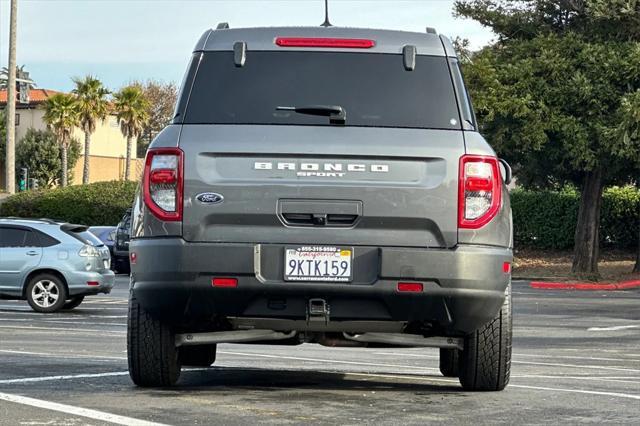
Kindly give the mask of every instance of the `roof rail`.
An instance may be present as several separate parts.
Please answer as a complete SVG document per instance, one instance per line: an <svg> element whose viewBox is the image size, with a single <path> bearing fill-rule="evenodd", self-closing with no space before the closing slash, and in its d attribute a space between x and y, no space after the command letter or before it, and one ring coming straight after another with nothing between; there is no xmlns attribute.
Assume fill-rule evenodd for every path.
<svg viewBox="0 0 640 426"><path fill-rule="evenodd" d="M431 27L426 27L426 32L430 34L437 34L437 32L435 28Z"/></svg>
<svg viewBox="0 0 640 426"><path fill-rule="evenodd" d="M38 220L49 223L50 224L60 224L66 222L64 221L55 219L45 218L40 218L36 220Z"/></svg>
<svg viewBox="0 0 640 426"><path fill-rule="evenodd" d="M8 216L4 217L0 217L0 219L4 219L20 221L26 221L43 222L49 224L55 225L65 223L65 221L46 218L30 218L11 216Z"/></svg>
<svg viewBox="0 0 640 426"><path fill-rule="evenodd" d="M221 22L217 24L216 30L229 29L229 23L225 22Z"/></svg>

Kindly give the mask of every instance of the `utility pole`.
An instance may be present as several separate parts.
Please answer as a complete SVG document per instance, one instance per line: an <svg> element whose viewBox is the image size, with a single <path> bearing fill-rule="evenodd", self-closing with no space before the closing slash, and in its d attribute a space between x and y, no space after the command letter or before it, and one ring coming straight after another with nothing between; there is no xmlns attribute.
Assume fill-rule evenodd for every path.
<svg viewBox="0 0 640 426"><path fill-rule="evenodd" d="M10 27L9 48L8 69L6 123L6 133L7 137L6 142L5 183L6 191L11 194L15 194L15 126L16 104L16 50L17 28L17 0L10 0Z"/></svg>

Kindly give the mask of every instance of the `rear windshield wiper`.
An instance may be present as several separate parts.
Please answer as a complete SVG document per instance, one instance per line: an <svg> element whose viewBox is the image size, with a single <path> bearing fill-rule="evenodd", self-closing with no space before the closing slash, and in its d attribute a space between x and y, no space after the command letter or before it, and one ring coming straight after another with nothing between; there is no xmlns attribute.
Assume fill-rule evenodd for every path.
<svg viewBox="0 0 640 426"><path fill-rule="evenodd" d="M343 107L336 105L306 105L304 106L280 106L276 107L276 110L289 111L293 111L297 113L303 114L323 116L328 116L331 124L340 124L344 125L346 121L346 112Z"/></svg>

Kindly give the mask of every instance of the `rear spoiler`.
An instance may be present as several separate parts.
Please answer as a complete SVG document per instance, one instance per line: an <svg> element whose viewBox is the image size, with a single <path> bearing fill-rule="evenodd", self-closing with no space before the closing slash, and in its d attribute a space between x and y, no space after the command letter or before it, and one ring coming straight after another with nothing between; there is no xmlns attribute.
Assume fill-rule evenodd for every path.
<svg viewBox="0 0 640 426"><path fill-rule="evenodd" d="M65 232L69 232L78 233L84 232L88 230L88 226L75 224L66 223L61 225L60 229Z"/></svg>

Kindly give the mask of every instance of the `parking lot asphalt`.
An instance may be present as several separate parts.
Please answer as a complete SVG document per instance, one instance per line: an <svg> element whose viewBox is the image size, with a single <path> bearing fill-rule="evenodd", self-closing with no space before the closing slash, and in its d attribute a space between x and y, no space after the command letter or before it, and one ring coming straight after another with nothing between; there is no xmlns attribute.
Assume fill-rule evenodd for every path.
<svg viewBox="0 0 640 426"><path fill-rule="evenodd" d="M177 387L151 390L135 388L127 375L126 351L127 277L119 277L112 295L89 298L75 311L45 315L32 312L26 302L0 301L0 425L31 424L97 425L108 424L251 424L260 423L423 424L427 423L474 424L606 423L637 424L640 414L640 291L581 292L534 290L525 282L514 282L514 352L511 383L505 391L496 393L464 393L456 379L443 378L439 372L437 349L359 348L327 348L316 345L287 346L219 345L216 365L209 369L196 369L184 372Z"/></svg>

